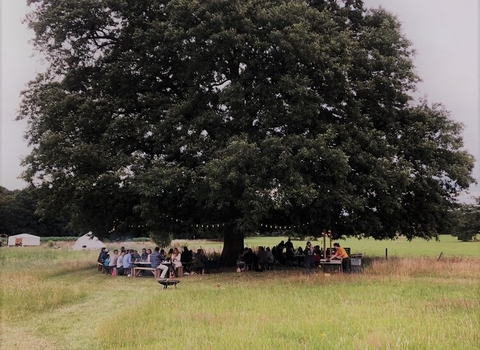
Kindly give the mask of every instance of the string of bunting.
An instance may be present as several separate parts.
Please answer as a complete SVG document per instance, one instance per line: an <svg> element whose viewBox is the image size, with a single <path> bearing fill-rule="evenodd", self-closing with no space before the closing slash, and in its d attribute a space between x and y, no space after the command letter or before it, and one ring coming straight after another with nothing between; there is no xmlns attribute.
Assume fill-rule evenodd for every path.
<svg viewBox="0 0 480 350"><path fill-rule="evenodd" d="M268 229L294 229L299 228L306 227L310 225L310 223L308 223L297 225L283 225L269 224L265 224L261 223L260 227ZM221 223L205 224L201 224L195 223L197 224L190 224L187 226L198 228L215 228L224 227L229 224L227 223ZM183 223L181 224L185 223L185 221L177 218L172 217L166 214L161 214L161 216L170 220L174 222Z"/></svg>
<svg viewBox="0 0 480 350"><path fill-rule="evenodd" d="M303 228L309 226L311 223L307 223L296 225L285 225L269 224L265 224L261 223L259 227L266 229L282 230L293 229ZM199 228L217 228L224 227L228 225L228 223L217 223L203 224L195 223L187 225L190 227ZM185 221L177 218L172 217L166 214L161 214L161 216L173 222L185 224ZM113 233L116 229L116 225L115 224L109 232L109 233Z"/></svg>

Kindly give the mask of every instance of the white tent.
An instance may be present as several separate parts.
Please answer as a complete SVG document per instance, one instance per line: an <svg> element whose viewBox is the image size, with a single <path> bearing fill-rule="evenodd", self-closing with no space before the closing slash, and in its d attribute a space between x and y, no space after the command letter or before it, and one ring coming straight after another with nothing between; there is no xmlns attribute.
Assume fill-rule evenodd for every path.
<svg viewBox="0 0 480 350"><path fill-rule="evenodd" d="M23 246L21 247L30 246L39 246L40 244L40 237L38 236L33 235L25 233L20 234L11 236L8 237L8 246Z"/></svg>
<svg viewBox="0 0 480 350"><path fill-rule="evenodd" d="M88 232L88 233L78 238L78 239L72 248L74 250L93 250L100 249L106 247L104 243L101 241L95 236L94 236L92 232Z"/></svg>

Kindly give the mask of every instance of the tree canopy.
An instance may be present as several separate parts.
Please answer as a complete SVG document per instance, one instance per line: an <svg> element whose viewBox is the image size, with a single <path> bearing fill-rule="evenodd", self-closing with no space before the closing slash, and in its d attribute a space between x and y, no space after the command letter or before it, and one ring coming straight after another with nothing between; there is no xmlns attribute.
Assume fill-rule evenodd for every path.
<svg viewBox="0 0 480 350"><path fill-rule="evenodd" d="M335 237L347 236L390 238L397 236L432 238L449 223L447 214L454 204L457 193L472 184L473 157L462 149L461 125L453 121L441 105L413 101L412 94L418 81L412 61L414 53L396 18L384 10L366 10L361 0L201 0L87 0L76 2L65 0L27 0L33 8L26 22L35 32L34 46L48 59L49 69L32 81L24 93L20 117L30 122L26 136L33 150L24 163L28 168L23 177L42 192L41 210L64 215L74 226L95 230L97 235L105 235L112 227L168 238L171 233L199 232L202 226L216 228L214 233L224 236L224 259L231 262L243 246L243 235L274 225L284 225L318 236L322 229L331 229Z"/></svg>

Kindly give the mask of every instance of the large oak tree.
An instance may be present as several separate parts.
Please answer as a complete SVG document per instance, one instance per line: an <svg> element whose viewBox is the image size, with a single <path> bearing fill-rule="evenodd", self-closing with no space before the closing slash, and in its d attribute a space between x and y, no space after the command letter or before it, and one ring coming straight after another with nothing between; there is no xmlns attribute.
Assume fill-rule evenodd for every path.
<svg viewBox="0 0 480 350"><path fill-rule="evenodd" d="M402 235L430 238L449 223L447 214L455 202L455 196L472 182L473 157L462 149L461 125L453 121L443 107L411 100L418 79L412 61L413 51L396 18L383 10L367 10L359 0L187 0L28 0L33 9L26 22L35 32L35 45L49 61L48 70L32 81L24 94L20 117L29 120L27 139L34 149L26 159L25 177L43 193L42 211L65 215L77 227L93 228L101 236L113 227L169 238L169 234L219 225L214 234L224 235L224 262L233 263L243 244L244 235L272 223L298 227L315 236L323 229L331 229L335 236L348 235L381 239Z"/></svg>

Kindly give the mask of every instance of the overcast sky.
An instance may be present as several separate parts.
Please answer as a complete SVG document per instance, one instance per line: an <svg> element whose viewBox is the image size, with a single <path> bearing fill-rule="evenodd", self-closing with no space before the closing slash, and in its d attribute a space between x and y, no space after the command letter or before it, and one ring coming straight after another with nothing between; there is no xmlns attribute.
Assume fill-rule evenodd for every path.
<svg viewBox="0 0 480 350"><path fill-rule="evenodd" d="M464 139L466 148L477 160L473 175L480 183L479 63L480 59L479 18L479 0L458 0L454 2L450 0L365 0L366 7L376 8L380 6L397 15L403 26L403 31L417 52L414 62L417 72L423 81L418 86L419 96L426 96L430 102L442 102L451 113L452 118L465 124ZM1 103L0 185L10 190L23 188L26 184L17 177L21 174L20 159L29 153L27 145L22 136L27 124L22 121L14 121L20 100L19 95L21 90L25 89L27 82L35 77L35 73L41 70L39 58L33 56L32 47L28 42L34 34L21 22L27 12L26 0L1 0ZM480 186L475 186L469 196L464 197L466 201L471 196L480 196Z"/></svg>

